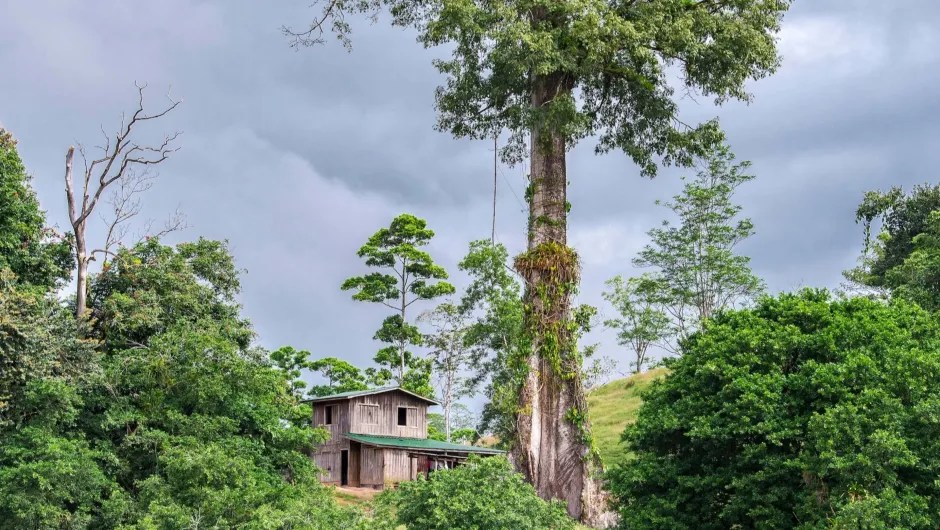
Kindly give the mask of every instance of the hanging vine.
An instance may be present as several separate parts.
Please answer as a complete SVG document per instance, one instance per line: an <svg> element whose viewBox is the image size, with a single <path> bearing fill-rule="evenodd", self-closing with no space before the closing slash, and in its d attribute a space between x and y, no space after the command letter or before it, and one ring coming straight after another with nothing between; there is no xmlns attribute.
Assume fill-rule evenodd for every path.
<svg viewBox="0 0 940 530"><path fill-rule="evenodd" d="M526 343L515 365L520 369L519 388L525 380L526 355L535 355L548 363L554 373L567 385L581 385L582 355L577 346L578 339L587 328L593 308L586 306L573 312L570 306L571 298L576 295L580 272L580 259L574 250L557 242L550 241L538 245L516 257L514 267L528 282L529 293L523 305ZM597 451L588 426L588 408L582 392L573 392L574 396L580 396L577 401L565 414L565 419L577 428L582 442L590 448L585 458L597 461ZM521 409L519 413L531 413Z"/></svg>

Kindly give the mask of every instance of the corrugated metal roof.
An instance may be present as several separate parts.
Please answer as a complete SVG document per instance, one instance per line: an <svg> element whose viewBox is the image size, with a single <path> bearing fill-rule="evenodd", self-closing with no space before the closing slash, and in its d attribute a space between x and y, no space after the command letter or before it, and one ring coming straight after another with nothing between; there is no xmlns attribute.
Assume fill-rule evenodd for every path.
<svg viewBox="0 0 940 530"><path fill-rule="evenodd" d="M377 394L396 390L401 391L419 399L421 399L435 405L440 405L440 403L434 400L402 388L398 386L390 386L358 391L352 391L324 396L312 397L302 401L303 403L318 402L331 400L348 399L361 396Z"/></svg>
<svg viewBox="0 0 940 530"><path fill-rule="evenodd" d="M437 451L445 451L490 454L503 454L505 451L489 448L457 444L428 439L409 438L375 435L345 433L342 435L351 440L370 445L382 447L388 447L418 449Z"/></svg>

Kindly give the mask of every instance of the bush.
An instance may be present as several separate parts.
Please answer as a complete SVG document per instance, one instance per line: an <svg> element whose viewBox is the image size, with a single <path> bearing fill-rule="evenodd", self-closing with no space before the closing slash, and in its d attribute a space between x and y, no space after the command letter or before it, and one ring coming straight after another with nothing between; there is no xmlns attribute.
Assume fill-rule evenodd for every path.
<svg viewBox="0 0 940 530"><path fill-rule="evenodd" d="M380 496L379 503L387 509L394 506L394 520L412 530L480 530L484 529L543 530L569 530L575 528L574 521L569 518L561 501L547 502L539 498L534 490L513 468L505 457L483 457L471 456L465 464L454 469L432 472L430 478L401 483L399 489L387 491Z"/></svg>
<svg viewBox="0 0 940 530"><path fill-rule="evenodd" d="M672 374L651 386L636 423L623 434L636 459L611 472L611 485L621 516L621 527L630 529L823 528L935 528L940 518L940 336L937 319L915 306L898 303L888 305L864 299L833 301L825 291L805 290L798 294L765 299L754 309L720 314L684 345L683 357L670 363Z"/></svg>

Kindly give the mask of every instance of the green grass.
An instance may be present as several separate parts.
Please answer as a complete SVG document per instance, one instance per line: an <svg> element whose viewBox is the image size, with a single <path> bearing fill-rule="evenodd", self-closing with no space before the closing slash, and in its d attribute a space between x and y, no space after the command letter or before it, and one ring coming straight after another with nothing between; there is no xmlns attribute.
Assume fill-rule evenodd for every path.
<svg viewBox="0 0 940 530"><path fill-rule="evenodd" d="M615 381L591 390L587 396L590 409L591 426L597 447L604 464L608 467L626 460L630 456L620 442L620 438L626 426L636 420L638 410L642 402L639 393L653 381L666 375L666 369L660 368Z"/></svg>

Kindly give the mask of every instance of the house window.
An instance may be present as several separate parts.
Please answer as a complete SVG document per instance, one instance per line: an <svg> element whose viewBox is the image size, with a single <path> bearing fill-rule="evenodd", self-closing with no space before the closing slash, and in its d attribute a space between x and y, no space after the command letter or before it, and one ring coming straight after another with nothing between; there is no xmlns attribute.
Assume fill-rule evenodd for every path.
<svg viewBox="0 0 940 530"><path fill-rule="evenodd" d="M359 422L365 425L377 425L379 416L379 405L369 404L359 404Z"/></svg>
<svg viewBox="0 0 940 530"><path fill-rule="evenodd" d="M326 406L325 409L325 420L324 424L327 425L332 425L333 421L333 406Z"/></svg>
<svg viewBox="0 0 940 530"><path fill-rule="evenodd" d="M398 426L407 426L407 407L398 407Z"/></svg>

